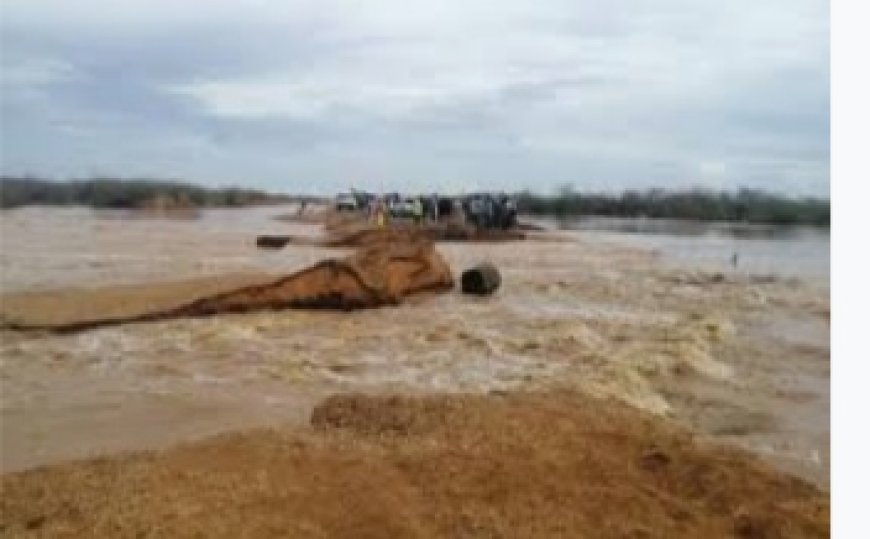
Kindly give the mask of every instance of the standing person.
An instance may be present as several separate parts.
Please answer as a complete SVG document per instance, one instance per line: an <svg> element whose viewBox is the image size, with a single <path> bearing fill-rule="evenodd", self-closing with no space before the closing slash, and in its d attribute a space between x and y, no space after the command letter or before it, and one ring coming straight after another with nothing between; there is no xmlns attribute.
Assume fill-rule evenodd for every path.
<svg viewBox="0 0 870 539"><path fill-rule="evenodd" d="M471 223L477 228L481 228L483 225L484 203L480 196L472 196L468 203L468 213Z"/></svg>
<svg viewBox="0 0 870 539"><path fill-rule="evenodd" d="M419 225L423 222L423 201L418 197L414 199L414 224Z"/></svg>
<svg viewBox="0 0 870 539"><path fill-rule="evenodd" d="M517 218L518 210L516 201L513 197L509 197L506 202L507 217L506 228L511 228L517 225Z"/></svg>
<svg viewBox="0 0 870 539"><path fill-rule="evenodd" d="M485 201L485 227L490 228L494 226L496 213L495 201L491 195L487 195Z"/></svg>
<svg viewBox="0 0 870 539"><path fill-rule="evenodd" d="M437 194L433 193L431 198L431 202L432 208L431 214L433 222L437 223L439 220L439 200Z"/></svg>
<svg viewBox="0 0 870 539"><path fill-rule="evenodd" d="M382 229L386 227L387 223L387 207L385 201L382 199L378 199L375 205L375 215L377 227Z"/></svg>

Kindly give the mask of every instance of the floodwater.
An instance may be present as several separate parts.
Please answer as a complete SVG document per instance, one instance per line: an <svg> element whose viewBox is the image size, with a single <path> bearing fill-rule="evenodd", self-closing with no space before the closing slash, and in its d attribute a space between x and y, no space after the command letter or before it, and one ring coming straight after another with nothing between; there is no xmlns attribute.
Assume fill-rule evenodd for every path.
<svg viewBox="0 0 870 539"><path fill-rule="evenodd" d="M282 252L253 249L256 235L271 232L311 235L320 234L319 226L300 223L275 222L276 207L260 207L241 210L213 209L202 211L197 219L166 219L141 217L129 212L112 210L96 211L86 208L57 208L27 207L0 212L0 283L3 293L159 281L256 271L280 272L295 269L316 262L322 253L302 247Z"/></svg>
<svg viewBox="0 0 870 539"><path fill-rule="evenodd" d="M718 222L700 222L664 219L635 219L596 217L587 217L553 222L554 226L567 230L582 231L606 241L611 241L653 250L679 262L702 266L712 271L730 271L741 270L748 273L798 277L810 279L830 280L830 235L829 228Z"/></svg>
<svg viewBox="0 0 870 539"><path fill-rule="evenodd" d="M742 249L737 269L722 261L712 268L705 255L687 256L692 240L700 253L712 252L710 235L683 236L585 229L555 231L533 240L496 243L442 243L438 247L455 273L481 260L490 260L502 271L503 287L494 297L481 299L452 294L413 298L401 306L347 313L291 311L241 314L113 327L70 335L39 335L3 330L0 346L2 391L2 467L4 471L119 450L164 446L218 432L254 426L304 422L313 403L337 391L387 392L474 392L565 387L626 402L716 439L750 449L779 466L827 487L829 474L829 282L812 268L798 275L793 265L753 267L754 253L778 260L781 251L770 242L803 240L751 239L754 250ZM28 293L59 294L73 288L93 290L95 303L105 286L146 283L156 291L172 289L161 283L233 275L282 274L348 251L305 246L266 251L255 248L256 234L321 234L316 225L276 221L275 215L294 212L292 206L205 211L199 219L177 220L136 218L81 209L30 208L1 212L0 281L6 305L26 303ZM813 240L804 246L826 263L828 251Z"/></svg>

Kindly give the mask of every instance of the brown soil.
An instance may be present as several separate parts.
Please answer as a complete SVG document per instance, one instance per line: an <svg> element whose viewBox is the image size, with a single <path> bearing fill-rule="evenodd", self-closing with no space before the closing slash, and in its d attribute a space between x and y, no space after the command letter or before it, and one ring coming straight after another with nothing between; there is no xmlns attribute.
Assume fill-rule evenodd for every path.
<svg viewBox="0 0 870 539"><path fill-rule="evenodd" d="M175 318L208 316L225 313L291 308L307 308L356 309L398 304L405 296L421 292L450 290L454 285L449 266L429 242L409 241L397 243L376 242L366 246L353 255L344 259L328 259L301 271L268 283L259 283L201 298L173 308L154 310L122 316L109 316L102 314L94 318L72 320L51 324L36 324L6 316L5 324L8 328L26 330L75 331L134 322L153 321Z"/></svg>
<svg viewBox="0 0 870 539"><path fill-rule="evenodd" d="M328 216L335 214L334 210L327 205L317 204L311 204L303 211L295 211L291 213L286 213L274 216L273 219L279 221L295 223L318 224L324 223Z"/></svg>
<svg viewBox="0 0 870 539"><path fill-rule="evenodd" d="M527 222L522 222L522 221L517 224L517 228L522 231L538 232L542 232L547 230L547 228L533 223Z"/></svg>
<svg viewBox="0 0 870 539"><path fill-rule="evenodd" d="M435 224L429 223L418 225L407 223L392 223L389 227L381 229L367 225L358 218L340 217L326 222L327 237L317 238L286 236L288 243L298 245L310 245L324 247L360 247L382 242L435 241L454 241L491 242L523 240L527 238L526 232L516 229L479 229L463 223L449 222Z"/></svg>
<svg viewBox="0 0 870 539"><path fill-rule="evenodd" d="M409 243L379 243L367 246L355 254L342 260L329 259L272 283L252 286L197 301L170 312L170 316L196 316L286 307L354 309L397 304L407 295L430 290L452 289L453 281L449 266L431 244L421 242Z"/></svg>
<svg viewBox="0 0 870 539"><path fill-rule="evenodd" d="M274 281L278 276L268 274L244 273L180 280L182 281L106 286L98 288L75 288L71 289L12 293L0 296L0 319L5 323L45 326L62 325L88 320L132 317L148 312L173 309L202 297L210 296L253 285Z"/></svg>
<svg viewBox="0 0 870 539"><path fill-rule="evenodd" d="M747 453L706 444L670 424L616 402L560 392L547 394L494 394L486 396L395 397L335 396L315 408L309 429L263 430L222 436L160 452L142 452L41 468L3 476L0 529L7 536L61 536L138 537L142 536L469 537L825 537L829 536L829 497L808 484L775 471Z"/></svg>

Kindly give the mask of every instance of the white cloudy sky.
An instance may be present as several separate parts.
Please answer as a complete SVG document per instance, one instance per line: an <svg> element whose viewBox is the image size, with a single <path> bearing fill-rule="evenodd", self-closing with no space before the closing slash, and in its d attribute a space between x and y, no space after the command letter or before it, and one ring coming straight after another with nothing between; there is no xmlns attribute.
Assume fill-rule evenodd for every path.
<svg viewBox="0 0 870 539"><path fill-rule="evenodd" d="M64 177L103 174L175 177L211 184L240 184L291 192L328 192L345 188L450 190L483 188L551 190L570 181L580 189L611 190L657 186L758 187L786 193L828 196L829 188L829 6L826 0L529 0L413 2L409 1L115 0L4 0L0 6L2 61L2 171Z"/></svg>

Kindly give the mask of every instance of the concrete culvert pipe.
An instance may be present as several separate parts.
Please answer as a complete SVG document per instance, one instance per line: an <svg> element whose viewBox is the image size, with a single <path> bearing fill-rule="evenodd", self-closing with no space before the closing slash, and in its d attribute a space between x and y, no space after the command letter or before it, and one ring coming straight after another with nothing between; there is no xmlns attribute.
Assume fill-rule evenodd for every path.
<svg viewBox="0 0 870 539"><path fill-rule="evenodd" d="M489 295L495 292L499 287L501 283L501 279L499 271L491 263L481 263L463 272L461 276L461 291L466 294L483 295Z"/></svg>

